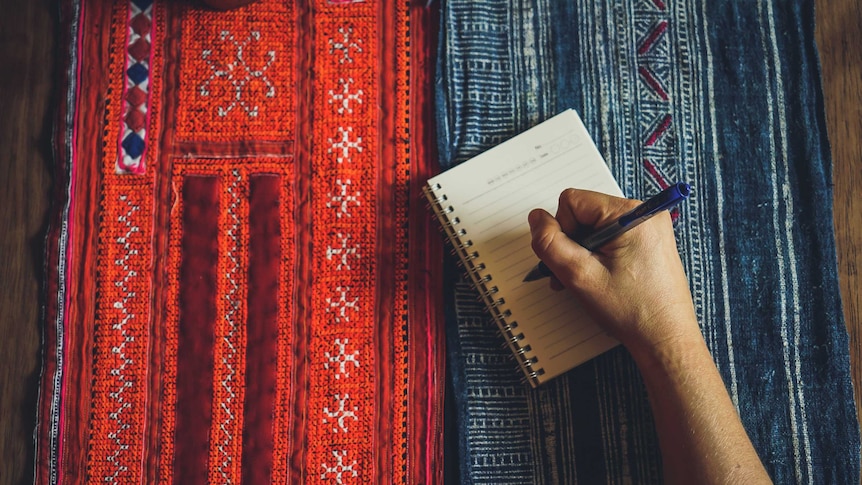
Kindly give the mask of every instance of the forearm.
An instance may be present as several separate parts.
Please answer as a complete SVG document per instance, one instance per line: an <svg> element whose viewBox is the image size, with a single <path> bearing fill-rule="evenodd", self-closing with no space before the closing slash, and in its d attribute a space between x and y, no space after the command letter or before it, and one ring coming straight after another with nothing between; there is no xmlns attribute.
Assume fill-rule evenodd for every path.
<svg viewBox="0 0 862 485"><path fill-rule="evenodd" d="M532 211L529 217L533 250L553 272L560 285L569 288L596 320L632 353L645 380L657 425L667 481L671 483L769 483L769 479L743 428L700 332L683 267L675 243L671 218L667 213L660 214L596 251L591 251L572 241L567 234L577 234L580 229L602 227L636 207L638 202L570 188L561 194L556 218L541 210Z"/></svg>
<svg viewBox="0 0 862 485"><path fill-rule="evenodd" d="M652 406L662 451L667 483L771 483L746 433L702 338L698 336L666 343L660 347L633 353L645 381Z"/></svg>

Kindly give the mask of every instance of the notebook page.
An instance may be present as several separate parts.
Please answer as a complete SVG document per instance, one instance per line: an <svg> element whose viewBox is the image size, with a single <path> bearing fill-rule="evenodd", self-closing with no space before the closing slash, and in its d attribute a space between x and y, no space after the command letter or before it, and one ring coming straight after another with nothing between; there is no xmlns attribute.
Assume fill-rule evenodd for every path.
<svg viewBox="0 0 862 485"><path fill-rule="evenodd" d="M465 233L460 239L473 242L469 250L478 252L477 260L486 266L479 276L492 275L487 287L498 287L494 297L506 300L500 308L511 312L508 322L518 322L514 334L522 333L521 347L529 346L532 350L524 355L539 359L535 367L545 371L538 381L546 381L615 346L616 342L597 327L585 314L569 292L555 292L549 288L547 279L526 283L521 280L538 261L532 249L527 215L534 208L543 208L552 214L556 212L559 194L566 188L580 188L622 196L621 191L576 113L568 110L482 154L429 180L429 184L441 184L440 192L447 196L444 206L451 206L450 220L457 217Z"/></svg>

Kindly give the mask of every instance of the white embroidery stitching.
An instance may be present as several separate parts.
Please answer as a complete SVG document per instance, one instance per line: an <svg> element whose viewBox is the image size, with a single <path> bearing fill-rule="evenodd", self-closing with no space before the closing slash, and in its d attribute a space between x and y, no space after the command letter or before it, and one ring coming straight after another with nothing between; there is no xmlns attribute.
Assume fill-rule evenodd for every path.
<svg viewBox="0 0 862 485"><path fill-rule="evenodd" d="M325 356L329 361L324 363L324 367L328 370L332 368L338 367L335 374L335 379L340 379L342 375L347 379L350 375L347 366L348 363L352 363L355 368L359 368L360 364L358 359L359 355L359 351L352 351L349 355L346 351L346 347L350 340L346 338L342 339L335 339L334 344L338 347L338 351L337 355L332 355L329 351L325 352Z"/></svg>
<svg viewBox="0 0 862 485"><path fill-rule="evenodd" d="M332 451L333 455L337 461L336 465L330 466L325 463L321 464L325 470L321 475L321 480L325 480L328 474L332 474L336 483L343 484L342 478L344 474L349 473L354 477L358 477L358 472L353 468L357 465L357 461L355 460L349 465L345 465L343 461L347 453L347 450L337 451Z"/></svg>
<svg viewBox="0 0 862 485"><path fill-rule="evenodd" d="M250 67L246 59L244 49L253 41L260 41L260 31L251 31L244 41L238 42L232 33L226 30L220 33L219 39L223 42L230 41L236 49L235 57L225 64L220 61L211 59L212 50L208 49L204 50L201 56L213 73L200 85L200 95L206 97L210 95L209 86L216 79L222 78L234 87L235 97L226 107L218 106L217 111L218 115L223 117L228 115L232 109L238 105L243 108L249 117L256 117L259 113L259 105L251 106L243 99L243 90L253 79L258 79L264 83L266 87L264 95L268 98L275 98L275 87L264 73L273 63L275 59L275 50L265 52L265 63L260 69L254 70Z"/></svg>
<svg viewBox="0 0 862 485"><path fill-rule="evenodd" d="M337 286L334 292L338 294L337 299L329 297L325 299L328 305L326 309L327 313L336 313L334 318L336 323L346 322L350 322L350 319L347 314L348 309L352 312L356 311L359 298L357 297L349 301L347 295L350 290L350 287L345 287Z"/></svg>
<svg viewBox="0 0 862 485"><path fill-rule="evenodd" d="M337 272L343 269L351 270L351 267L348 263L348 256L354 256L357 260L360 256L357 252L359 246L348 247L349 235L342 235L340 232L335 235L341 242L341 246L339 247L328 246L326 250L326 258L332 262L333 257L337 256L339 261L336 267Z"/></svg>
<svg viewBox="0 0 862 485"><path fill-rule="evenodd" d="M352 406L352 410L347 409L347 402L349 399L349 394L345 393L343 399L339 394L335 394L334 398L337 404L337 409L334 411L330 411L328 406L323 408L323 412L327 415L322 420L322 424L328 424L332 419L332 422L337 423L338 427L333 427L331 428L334 433L340 431L346 433L349 431L346 421L349 417L354 421L358 421L358 418L355 413L358 409L358 406Z"/></svg>
<svg viewBox="0 0 862 485"><path fill-rule="evenodd" d="M339 27L338 32L342 35L342 39L340 42L329 38L330 54L335 55L337 50L341 52L341 56L339 60L341 64L354 62L350 51L352 48L356 52L363 52L359 43L351 40L351 36L354 31L352 27L348 27L345 31L345 27Z"/></svg>
<svg viewBox="0 0 862 485"><path fill-rule="evenodd" d="M342 91L337 93L333 90L328 91L329 98L328 103L338 106L337 110L339 114L343 114L346 112L351 115L354 111L350 103L354 101L358 104L362 104L362 97L364 93L362 89L358 89L355 93L351 93L350 89L350 85L354 83L353 78L349 78L345 81L343 78L338 80L342 86Z"/></svg>
<svg viewBox="0 0 862 485"><path fill-rule="evenodd" d="M127 379L124 370L134 364L133 360L125 353L127 345L134 342L134 336L127 333L126 326L130 321L136 318L136 314L129 312L128 303L138 295L133 291L129 291L128 282L139 275L131 266L128 261L139 255L139 250L132 247L130 240L133 234L140 232L140 228L132 223L133 215L142 209L130 201L126 195L120 195L119 199L129 207L125 214L119 216L117 220L125 226L126 232L115 240L122 248L122 257L114 261L115 265L121 267L123 277L114 283L121 291L121 299L113 303L113 307L121 312L123 316L121 320L110 327L114 330L119 330L122 340L119 345L112 347L111 351L120 361L120 365L110 370L110 375L115 377L120 384L117 390L109 392L109 396L118 406L115 411L109 413L109 418L116 423L115 431L109 432L108 436L116 445L115 452L106 458L115 468L114 473L103 480L114 484L121 473L128 471L128 467L119 463L119 454L129 449L129 444L123 442L121 437L123 432L129 429L131 425L123 420L123 412L131 407L131 402L124 400L124 393L133 387L133 382Z"/></svg>
<svg viewBox="0 0 862 485"><path fill-rule="evenodd" d="M355 149L356 151L361 153L363 149L361 145L362 141L362 137L358 136L352 141L349 139L353 132L353 127L344 128L340 127L338 129L340 137L340 140L336 141L332 138L327 139L331 145L329 152L330 154L339 151L342 153L337 158L337 163L341 164L346 160L350 161L349 157L350 153L350 149Z"/></svg>
<svg viewBox="0 0 862 485"><path fill-rule="evenodd" d="M343 181L340 179L336 179L336 183L340 189L340 193L334 195L331 191L328 195L331 200L327 202L326 206L329 208L337 208L336 216L340 219L344 215L348 217L351 217L347 207L350 205L360 206L359 198L361 194L361 191L356 191L351 195L347 195L347 190L351 183L351 179L346 179Z"/></svg>

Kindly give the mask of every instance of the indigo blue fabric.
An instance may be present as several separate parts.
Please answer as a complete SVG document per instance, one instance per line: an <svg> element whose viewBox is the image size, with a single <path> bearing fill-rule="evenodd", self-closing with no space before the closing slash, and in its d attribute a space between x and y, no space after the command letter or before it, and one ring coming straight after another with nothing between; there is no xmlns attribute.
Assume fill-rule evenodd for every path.
<svg viewBox="0 0 862 485"><path fill-rule="evenodd" d="M831 165L823 113L811 1L653 0L447 0L442 6L437 90L439 151L444 168L458 163L567 108L576 108L627 196L644 199L674 180L692 183L694 194L677 214L676 235L704 336L755 447L775 483L859 483L860 443L849 371L848 343L838 289L832 222ZM627 352L620 347L535 390L524 384L497 331L467 284L452 271L448 294L447 338L457 420L460 475L462 483L653 483L662 481L661 458L644 386Z"/></svg>

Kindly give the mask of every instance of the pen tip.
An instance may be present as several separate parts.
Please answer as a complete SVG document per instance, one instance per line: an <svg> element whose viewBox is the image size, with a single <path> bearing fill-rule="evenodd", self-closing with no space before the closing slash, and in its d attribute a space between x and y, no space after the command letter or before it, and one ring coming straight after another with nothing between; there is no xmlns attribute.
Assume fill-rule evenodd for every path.
<svg viewBox="0 0 862 485"><path fill-rule="evenodd" d="M534 281L540 279L544 276L541 270L537 267L531 270L525 277L521 282L529 282Z"/></svg>

